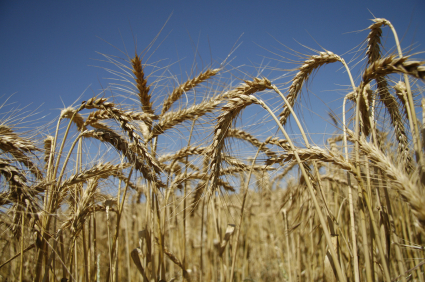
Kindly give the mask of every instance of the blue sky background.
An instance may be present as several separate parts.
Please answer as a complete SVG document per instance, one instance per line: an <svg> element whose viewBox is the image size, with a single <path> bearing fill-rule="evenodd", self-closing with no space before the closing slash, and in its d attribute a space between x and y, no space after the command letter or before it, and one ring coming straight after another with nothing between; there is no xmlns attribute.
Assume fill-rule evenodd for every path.
<svg viewBox="0 0 425 282"><path fill-rule="evenodd" d="M410 45L415 47L414 52L425 51L425 1L219 1L9 1L0 1L0 94L2 101L12 95L10 101L30 109L39 107L39 111L50 119L57 117L61 108L71 105L84 92L78 103L91 97L109 84L105 78L113 76L104 70L92 66L115 67L95 60L103 58L97 52L124 57L113 45L122 50L126 49L130 55L134 54L136 36L138 51L142 51L154 38L170 16L157 42L154 53L152 48L148 53L151 57L150 62L162 61L157 64L165 65L177 62L169 71L181 81L189 76L194 60L195 48L197 52L195 74L209 66L217 67L227 56L236 43L239 47L231 54L232 66L246 66L241 69L249 76L264 75L279 84L289 79L276 79L285 73L281 69L294 68L298 65L290 65L277 61L280 55L294 58L284 53L287 49L278 42L305 54L314 54L300 44L319 50L320 46L344 57L348 62L356 55L348 52L364 41L373 16L389 19L397 30L405 51L409 52ZM337 89L346 89L349 84L348 76L338 65L325 67L319 71L310 85L310 91L334 107L341 106L343 96L346 92ZM310 126L310 132L332 131L314 114L306 114L305 120ZM388 28L384 28L383 42L391 53L394 49L393 37ZM310 104L321 117L327 108L318 100L311 98ZM246 78L243 72L233 71L233 79ZM422 53L415 58L425 58ZM359 75L359 70L353 76Z"/></svg>

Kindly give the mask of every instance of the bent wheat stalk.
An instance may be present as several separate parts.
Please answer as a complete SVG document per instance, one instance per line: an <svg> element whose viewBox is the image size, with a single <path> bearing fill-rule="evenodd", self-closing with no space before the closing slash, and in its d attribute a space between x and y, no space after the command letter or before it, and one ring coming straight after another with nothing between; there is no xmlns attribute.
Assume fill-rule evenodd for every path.
<svg viewBox="0 0 425 282"><path fill-rule="evenodd" d="M323 215L319 204L315 195L313 187L306 171L291 139L285 130L280 122L276 117L273 112L264 102L260 100L255 98L257 104L261 105L265 110L267 110L272 117L276 122L279 128L282 132L288 141L289 145L294 153L296 160L305 179L310 195L313 200L314 205L320 221L325 237L326 241L329 246L332 246L332 240L328 229L327 224ZM339 264L339 260L334 248L330 248L331 256L334 263L338 278L342 281L346 281L346 277L343 273Z"/></svg>

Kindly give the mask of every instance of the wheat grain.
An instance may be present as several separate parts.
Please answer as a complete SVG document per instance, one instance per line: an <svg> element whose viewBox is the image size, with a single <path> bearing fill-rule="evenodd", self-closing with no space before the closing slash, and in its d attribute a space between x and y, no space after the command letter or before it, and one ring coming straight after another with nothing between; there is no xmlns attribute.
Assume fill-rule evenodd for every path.
<svg viewBox="0 0 425 282"><path fill-rule="evenodd" d="M70 119L72 118L72 122L73 122L76 124L77 128L79 131L83 131L87 129L86 128L84 124L84 120L80 113L78 113L73 107L69 107L67 108L66 108L61 111L60 118L61 119L65 118Z"/></svg>
<svg viewBox="0 0 425 282"><path fill-rule="evenodd" d="M87 109L99 109L110 108L115 107L115 104L111 102L107 102L107 99L105 98L98 98L94 97L92 98L91 98L85 102L83 102L84 108Z"/></svg>

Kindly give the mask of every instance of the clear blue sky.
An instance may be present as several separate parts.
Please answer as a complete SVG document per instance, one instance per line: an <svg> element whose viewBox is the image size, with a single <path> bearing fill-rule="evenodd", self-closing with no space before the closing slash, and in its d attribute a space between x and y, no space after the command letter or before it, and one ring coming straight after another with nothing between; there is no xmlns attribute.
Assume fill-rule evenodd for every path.
<svg viewBox="0 0 425 282"><path fill-rule="evenodd" d="M61 107L70 105L89 87L80 101L87 99L108 83L104 78L112 76L104 70L93 66L109 66L92 59L103 59L97 52L120 56L124 56L104 41L106 41L122 49L126 48L130 54L134 54L133 34L136 38L139 51L148 45L171 15L159 39L164 41L157 49L151 61L166 59L164 63L171 63L183 59L173 70L184 76L190 69L193 61L194 45L198 44L198 69L213 62L214 67L227 56L236 42L243 43L232 55L232 65L276 65L277 61L271 61L263 57L279 58L259 46L283 54L284 48L275 39L303 53L313 54L298 43L317 49L321 46L337 54L344 54L362 42L367 37L367 31L356 32L367 28L371 23L373 16L386 18L392 22L403 40L402 45L406 48L413 44L418 47L414 51L425 51L425 1L294 1L200 1L46 1L12 1L2 0L0 4L0 92L3 100L13 94L12 100L23 106L30 104L34 108L44 103L40 108L43 114L48 114L53 120ZM310 88L317 95L336 95L332 92L321 91L341 88L338 84L349 85L349 80L339 67L325 67L332 75L317 75ZM394 47L392 35L384 28L389 48ZM263 73L273 79L282 74L277 71ZM249 75L256 75L255 69L251 67ZM345 56L347 61L353 57L350 53Z"/></svg>

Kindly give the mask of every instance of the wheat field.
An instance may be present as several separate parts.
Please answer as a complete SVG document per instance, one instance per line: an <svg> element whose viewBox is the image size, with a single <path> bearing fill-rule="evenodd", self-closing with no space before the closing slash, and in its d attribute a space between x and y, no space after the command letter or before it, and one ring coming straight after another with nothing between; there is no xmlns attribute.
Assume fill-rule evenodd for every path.
<svg viewBox="0 0 425 282"><path fill-rule="evenodd" d="M121 60L105 54L102 59L112 64L115 78L110 89L62 110L54 122L46 125L55 134L43 136L42 129L23 132L14 118L3 118L0 128L1 211L0 216L1 240L0 281L256 281L424 281L425 247L425 114L421 119L423 82L425 75L424 61L413 58L422 54L403 54L395 28L385 19L375 18L368 29L355 75L343 57L326 50L303 56L284 84L264 76L254 76L228 83L233 70L228 63L202 69L180 83L170 82L163 69L148 68L143 51ZM329 118L336 131L319 145L311 140L310 128L304 123L297 110L307 83L314 83L313 75L327 64L339 64L350 86ZM384 53L381 38L383 28L392 30L394 53ZM252 128L244 114L250 108L260 113L258 124ZM289 123L299 133L295 136L288 131ZM261 123L272 124L272 128L262 131ZM121 96L109 93L121 91Z"/></svg>

